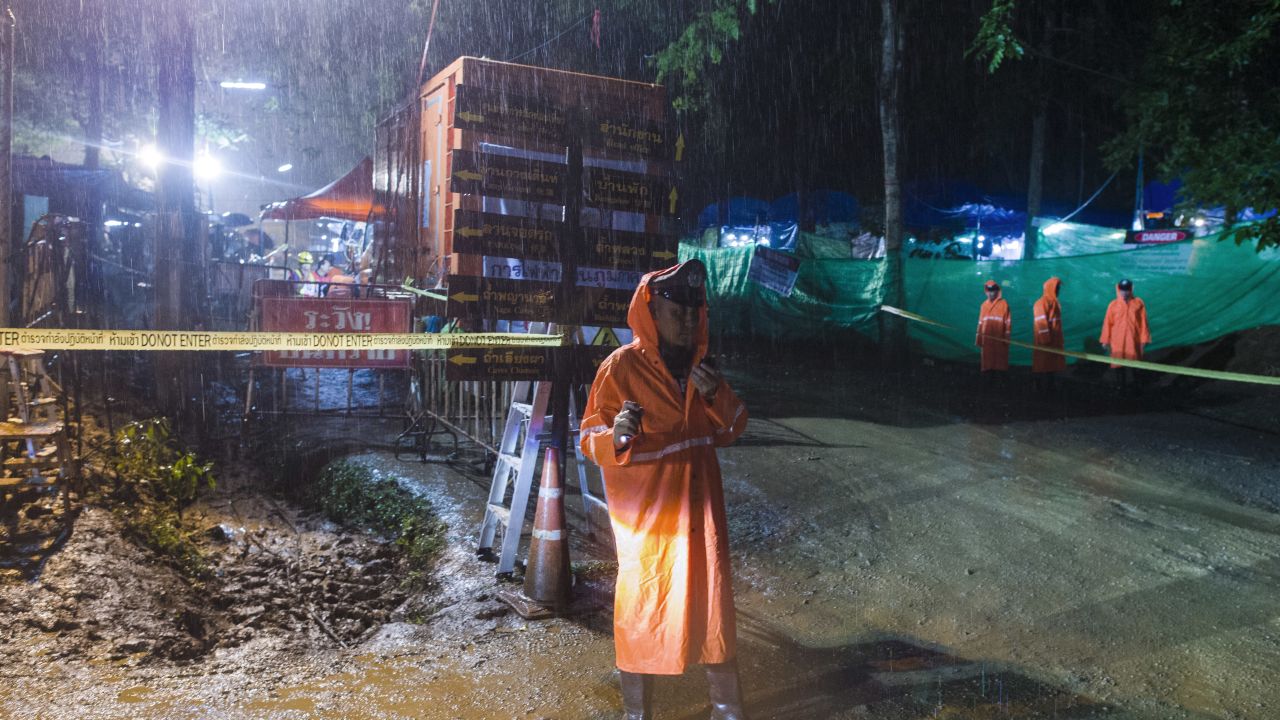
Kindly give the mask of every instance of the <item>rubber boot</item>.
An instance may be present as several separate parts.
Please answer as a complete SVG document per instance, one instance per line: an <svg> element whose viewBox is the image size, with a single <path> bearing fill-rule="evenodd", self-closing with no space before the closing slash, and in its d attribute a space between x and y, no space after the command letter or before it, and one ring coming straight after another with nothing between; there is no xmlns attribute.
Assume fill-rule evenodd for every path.
<svg viewBox="0 0 1280 720"><path fill-rule="evenodd" d="M736 660L724 663L706 666L709 689L709 695L712 707L710 720L748 720L743 705L741 688Z"/></svg>
<svg viewBox="0 0 1280 720"><path fill-rule="evenodd" d="M623 720L652 720L654 716L651 709L652 679L651 675L619 671L619 678L624 707L624 713Z"/></svg>

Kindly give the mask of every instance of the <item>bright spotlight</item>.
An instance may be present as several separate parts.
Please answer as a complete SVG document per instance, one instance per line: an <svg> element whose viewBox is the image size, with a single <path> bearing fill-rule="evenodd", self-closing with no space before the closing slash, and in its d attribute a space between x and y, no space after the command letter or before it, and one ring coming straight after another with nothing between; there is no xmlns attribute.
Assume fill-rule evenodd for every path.
<svg viewBox="0 0 1280 720"><path fill-rule="evenodd" d="M194 174L198 180L207 181L215 179L222 173L222 167L220 161L216 158L208 154L200 154L195 160L193 167Z"/></svg>
<svg viewBox="0 0 1280 720"><path fill-rule="evenodd" d="M290 163L286 163L281 165L277 169L277 173L285 173L290 171L294 166Z"/></svg>
<svg viewBox="0 0 1280 720"><path fill-rule="evenodd" d="M148 144L141 147L138 152L136 157L139 162L153 171L156 170L163 161L163 157L155 144Z"/></svg>
<svg viewBox="0 0 1280 720"><path fill-rule="evenodd" d="M1196 217L1193 222L1196 227L1204 227L1206 224L1206 220L1201 217Z"/></svg>
<svg viewBox="0 0 1280 720"><path fill-rule="evenodd" d="M263 82L227 81L221 81L219 86L225 89L247 90L258 91L266 90L267 85Z"/></svg>
<svg viewBox="0 0 1280 720"><path fill-rule="evenodd" d="M1055 222L1043 228L1041 232L1047 236L1052 236L1066 229L1061 222Z"/></svg>

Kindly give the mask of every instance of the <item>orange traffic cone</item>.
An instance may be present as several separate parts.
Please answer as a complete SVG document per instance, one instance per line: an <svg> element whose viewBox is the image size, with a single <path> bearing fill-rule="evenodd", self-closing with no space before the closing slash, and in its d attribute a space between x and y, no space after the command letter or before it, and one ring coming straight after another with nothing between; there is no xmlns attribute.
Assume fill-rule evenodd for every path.
<svg viewBox="0 0 1280 720"><path fill-rule="evenodd" d="M507 591L499 593L499 598L511 605L522 617L533 619L550 616L567 609L571 598L570 566L563 497L564 492L559 470L559 448L548 447L545 453L532 536L529 548L522 593Z"/></svg>

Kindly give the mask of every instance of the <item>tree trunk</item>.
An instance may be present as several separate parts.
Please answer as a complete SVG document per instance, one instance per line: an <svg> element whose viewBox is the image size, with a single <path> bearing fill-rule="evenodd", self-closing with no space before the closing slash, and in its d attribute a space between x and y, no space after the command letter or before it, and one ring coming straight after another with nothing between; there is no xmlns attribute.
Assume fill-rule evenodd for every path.
<svg viewBox="0 0 1280 720"><path fill-rule="evenodd" d="M1036 85L1032 124L1027 200L1027 216L1024 231L1024 259L1035 259L1038 243L1038 230L1034 224L1034 218L1040 213L1043 194L1043 178L1049 93L1046 83L1046 58L1052 57L1053 12L1047 7L1044 11L1040 53L1044 57L1037 61L1035 77Z"/></svg>
<svg viewBox="0 0 1280 720"><path fill-rule="evenodd" d="M1042 95L1037 99L1033 117L1027 197L1027 215L1024 233L1024 259L1033 259L1036 255L1038 236L1038 230L1034 223L1034 218L1040 213L1043 191L1043 174L1046 138L1047 97Z"/></svg>
<svg viewBox="0 0 1280 720"><path fill-rule="evenodd" d="M899 93L902 70L902 52L903 30L899 16L899 0L881 0L882 51L878 87L880 120L884 161L884 205L885 259L884 304L901 308L905 298L901 252L903 237L903 225L899 155L901 145ZM880 312L883 359L889 367L899 367L906 362L907 346L905 325L903 319Z"/></svg>

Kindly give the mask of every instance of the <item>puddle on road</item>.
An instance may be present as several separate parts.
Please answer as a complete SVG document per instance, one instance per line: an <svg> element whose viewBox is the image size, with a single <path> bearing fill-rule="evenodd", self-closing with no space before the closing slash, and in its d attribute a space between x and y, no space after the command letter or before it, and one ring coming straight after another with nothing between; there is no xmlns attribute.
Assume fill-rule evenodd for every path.
<svg viewBox="0 0 1280 720"><path fill-rule="evenodd" d="M147 701L149 695L153 694L153 689L143 686L135 686L120 691L117 695L117 702L126 703L138 703Z"/></svg>

